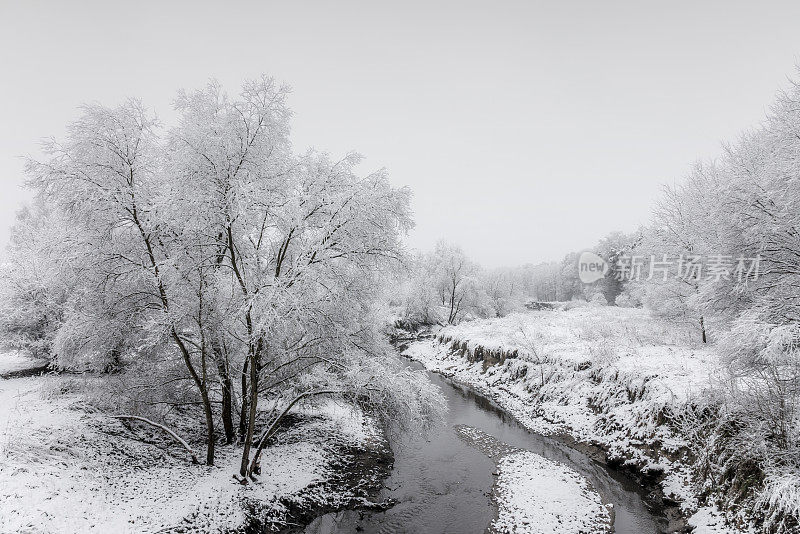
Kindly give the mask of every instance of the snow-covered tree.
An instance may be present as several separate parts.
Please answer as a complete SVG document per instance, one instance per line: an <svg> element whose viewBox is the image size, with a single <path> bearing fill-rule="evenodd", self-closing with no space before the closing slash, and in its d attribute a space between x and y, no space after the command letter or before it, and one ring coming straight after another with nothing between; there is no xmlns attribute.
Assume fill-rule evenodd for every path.
<svg viewBox="0 0 800 534"><path fill-rule="evenodd" d="M653 251L684 259L699 258L693 274L671 272L668 280L647 283L645 301L656 310L672 309L674 313L692 316L703 326L714 323L716 348L728 366L727 401L716 422L716 455L703 470L712 482L723 482L718 489L730 506L748 506L751 513L763 517L770 532L794 532L800 520L796 496L800 488L800 450L797 342L800 304L797 288L800 284L800 162L800 86L794 85L779 95L766 120L759 127L742 135L736 143L727 146L717 162L697 164L683 182L667 190L658 206L647 244ZM737 479L739 470L758 474L759 484Z"/></svg>
<svg viewBox="0 0 800 534"><path fill-rule="evenodd" d="M489 271L483 271L478 278L478 283L481 291L485 296L485 302L489 309L488 316L503 317L511 313L524 309L524 298L521 285L515 272L510 269L496 269Z"/></svg>
<svg viewBox="0 0 800 534"><path fill-rule="evenodd" d="M7 262L0 267L0 338L7 347L26 351L39 358L53 359L53 340L62 324L67 300L71 293L74 281L71 275L59 268L60 259L73 253L65 220L57 212L38 201L34 206L24 208L18 213L16 223L12 228Z"/></svg>
<svg viewBox="0 0 800 534"><path fill-rule="evenodd" d="M436 288L442 305L447 310L447 324L455 324L472 308L478 305L478 290L476 280L479 270L479 266L467 257L463 250L459 247L441 240L436 245L432 257Z"/></svg>
<svg viewBox="0 0 800 534"><path fill-rule="evenodd" d="M408 190L391 188L383 170L360 176L355 170L361 158L352 154L336 161L313 151L298 157L291 154L287 138L289 113L284 104L286 91L267 78L246 84L239 99L229 99L217 84L179 98L180 124L170 132L169 168L178 179L170 205L187 218L186 227L199 229L196 240L205 243L207 267L225 291L224 309L238 318L210 335L224 337L235 360L226 360L228 372L239 377L241 386L240 436L244 445L240 476L252 475L256 462L250 456L258 415L259 396L282 394L301 399L320 394L342 394L355 388L377 387L366 375L361 382L346 379L386 348L369 317L379 288L378 273L403 256L400 237L411 225ZM182 193L192 188L194 195Z"/></svg>
<svg viewBox="0 0 800 534"><path fill-rule="evenodd" d="M18 314L32 341L52 348L57 362L64 367L116 370L134 367L148 375L164 373L150 389L191 383L206 429L206 463L213 464L219 417L228 443L235 438L234 414L238 410L243 451L240 475L252 477L258 466L251 449L262 447L269 435L255 436L260 422L259 401L266 398L285 407L323 395L338 396L363 404L386 421L426 424L440 400L423 375L394 367L375 306L382 276L403 258L401 237L411 225L408 190L391 187L384 171L358 173L359 157L351 154L337 160L316 152L294 155L288 138L290 113L285 103L287 90L265 77L245 84L238 98L230 99L216 82L196 92L181 92L176 100L179 123L165 132L141 103L133 99L118 107L84 106L82 116L69 127L65 140L47 142L44 159L27 163L28 179L46 210L16 230L21 243L5 276L17 297L28 300L34 312ZM58 248L60 241L42 230L50 216L64 219L57 226L68 233L68 254ZM19 282L43 289L47 302L21 287ZM17 328L11 314L2 317L5 330ZM40 264L46 267L47 278L28 274ZM36 317L48 314L50 305L59 315L43 322ZM283 411L266 423L275 427ZM36 233L36 244L25 234Z"/></svg>

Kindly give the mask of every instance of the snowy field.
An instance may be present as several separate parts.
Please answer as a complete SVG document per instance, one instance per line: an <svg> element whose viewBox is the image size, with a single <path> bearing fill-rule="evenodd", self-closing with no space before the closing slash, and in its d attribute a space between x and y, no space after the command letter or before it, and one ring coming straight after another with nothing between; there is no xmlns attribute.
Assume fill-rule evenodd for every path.
<svg viewBox="0 0 800 534"><path fill-rule="evenodd" d="M543 311L516 314L500 319L470 321L441 329L434 338L413 343L405 353L427 367L473 387L495 400L531 430L545 434L566 433L581 441L600 445L606 450L610 462L622 464L659 480L665 496L679 502L687 517L697 512L691 520L699 532L727 532L712 510L698 508L696 496L683 461L686 448L685 434L666 422L673 420L689 406L710 402L721 369L714 352L701 344L693 327L669 325L640 309L588 306L569 310Z"/></svg>
<svg viewBox="0 0 800 534"><path fill-rule="evenodd" d="M53 375L38 377L0 379L0 533L151 532L227 532L246 524L246 503L268 504L261 511L278 524L286 512L284 503L292 501L331 504L351 501L352 495L326 493L323 482L329 477L331 466L338 453L330 443L334 441L360 447L379 437L370 421L346 406L331 403L314 412L315 416L279 436L278 443L264 450L260 481L243 487L231 477L238 470L239 450L233 447L220 447L215 468L190 464L185 450L163 439L159 432L146 426L127 427L121 422L96 412L68 387L71 378ZM19 355L0 355L2 369L22 370L26 362Z"/></svg>

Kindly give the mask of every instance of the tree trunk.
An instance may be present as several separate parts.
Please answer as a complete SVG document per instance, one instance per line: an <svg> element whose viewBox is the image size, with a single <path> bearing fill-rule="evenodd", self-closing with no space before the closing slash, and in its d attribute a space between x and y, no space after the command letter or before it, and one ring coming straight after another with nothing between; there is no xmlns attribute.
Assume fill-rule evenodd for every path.
<svg viewBox="0 0 800 534"><path fill-rule="evenodd" d="M279 423L283 418L295 404L304 398L317 395L338 393L333 390L323 390L321 391L315 391L305 392L298 395L286 405L284 409L277 415L268 428L263 434L259 441L247 473L248 476L252 476L257 471L260 455L267 441L275 432Z"/></svg>
<svg viewBox="0 0 800 534"><path fill-rule="evenodd" d="M228 446L233 443L235 438L235 430L233 420L233 386L226 353L212 335L211 342L212 350L220 378L222 402L222 419L225 436L225 442Z"/></svg>
<svg viewBox="0 0 800 534"><path fill-rule="evenodd" d="M198 375L192 363L190 354L185 344L173 326L171 332L172 337L180 351L190 375L201 393L202 404L204 409L207 434L207 452L206 465L214 465L215 445L214 418L206 383Z"/></svg>
<svg viewBox="0 0 800 534"><path fill-rule="evenodd" d="M702 315L700 318L700 326L701 330L702 340L703 343L707 343L706 329L705 328L704 322L704 318Z"/></svg>
<svg viewBox="0 0 800 534"><path fill-rule="evenodd" d="M205 414L207 433L207 451L206 464L210 466L214 466L215 456L215 434L213 412L208 394L207 387L202 387L201 394Z"/></svg>
<svg viewBox="0 0 800 534"><path fill-rule="evenodd" d="M454 316L455 299L456 285L457 284L453 283L450 298L450 310L448 320L448 324L454 324L455 317Z"/></svg>
<svg viewBox="0 0 800 534"><path fill-rule="evenodd" d="M233 408L232 383L229 376L224 376L222 382L222 418L225 437L225 443L229 445L233 444L235 440L235 429L233 421Z"/></svg>
<svg viewBox="0 0 800 534"><path fill-rule="evenodd" d="M248 406L248 390L247 388L248 384L247 377L249 362L249 355L245 361L241 375L241 408L240 412L238 433L239 435L239 442L243 444L246 434Z"/></svg>
<svg viewBox="0 0 800 534"><path fill-rule="evenodd" d="M248 417L240 470L240 475L244 480L247 476L250 458L250 452L252 444L257 412L258 389L259 383L260 351L260 347L254 347L251 351L252 356L250 364L250 378L249 403Z"/></svg>

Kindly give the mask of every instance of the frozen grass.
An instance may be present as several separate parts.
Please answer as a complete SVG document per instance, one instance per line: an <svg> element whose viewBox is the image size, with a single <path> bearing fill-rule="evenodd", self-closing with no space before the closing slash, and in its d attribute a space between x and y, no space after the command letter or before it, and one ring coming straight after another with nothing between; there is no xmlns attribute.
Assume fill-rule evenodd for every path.
<svg viewBox="0 0 800 534"><path fill-rule="evenodd" d="M56 376L0 380L0 532L38 533L183 531L188 532L230 532L245 524L245 502L267 503L270 519L280 522L284 510L281 499L310 499L324 503L348 499L346 495L321 495L336 453L329 438L361 446L378 435L370 420L345 405L324 405L298 427L279 435L276 444L265 449L261 462L262 472L258 482L243 487L231 477L238 470L239 450L233 447L220 447L215 468L188 464L185 452L146 427L133 432L118 421L91 410L73 390L68 379Z"/></svg>
<svg viewBox="0 0 800 534"><path fill-rule="evenodd" d="M609 509L602 504L600 497L579 474L567 467L551 461L529 451L521 451L504 456L498 463L499 475L497 485L498 516L491 526L493 532L504 534L549 534L553 533L568 534L597 533L610 532L611 519Z"/></svg>
<svg viewBox="0 0 800 534"><path fill-rule="evenodd" d="M777 532L793 531L796 527L786 519L800 517L800 473L794 472L768 474L764 486L759 495L758 504L764 509L770 511L765 519L765 525Z"/></svg>
<svg viewBox="0 0 800 534"><path fill-rule="evenodd" d="M471 321L444 328L432 339L411 344L406 354L433 369L474 387L495 400L531 429L544 434L567 433L579 440L604 445L610 460L626 464L661 481L664 495L682 503L685 511L691 514L697 507L696 493L686 465L689 435L680 427L683 415L688 409L696 410L715 400L715 384L721 373L720 361L711 349L701 343L695 326L670 324L639 309L590 306L571 309L514 314L501 319Z"/></svg>
<svg viewBox="0 0 800 534"><path fill-rule="evenodd" d="M659 348L663 351L678 350L684 353L702 350L698 333L694 325L670 324L651 316L643 309L587 306L564 311L536 311L512 314L503 318L471 321L448 327L440 331L439 337L465 341L472 350L479 346L490 350L519 351L524 358L531 360L547 359L577 362L613 360L626 356L635 360L644 348Z"/></svg>

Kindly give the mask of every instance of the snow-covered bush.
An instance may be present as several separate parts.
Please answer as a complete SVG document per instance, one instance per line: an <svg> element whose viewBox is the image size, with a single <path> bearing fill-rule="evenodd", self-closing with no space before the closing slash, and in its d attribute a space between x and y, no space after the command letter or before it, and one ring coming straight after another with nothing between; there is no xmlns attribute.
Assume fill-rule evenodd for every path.
<svg viewBox="0 0 800 534"><path fill-rule="evenodd" d="M564 303L561 307L564 311L575 309L586 307L590 305L588 301L581 299L574 299Z"/></svg>
<svg viewBox="0 0 800 534"><path fill-rule="evenodd" d="M762 488L758 493L755 505L757 509L763 510L764 518L764 527L770 532L779 533L796 533L800 527L800 472L796 469L788 472L784 470L775 470L767 473Z"/></svg>
<svg viewBox="0 0 800 534"><path fill-rule="evenodd" d="M615 301L615 305L622 307L635 308L642 307L643 303L642 302L641 286L634 283L629 283L617 297Z"/></svg>
<svg viewBox="0 0 800 534"><path fill-rule="evenodd" d="M739 508L754 517L762 519L769 532L789 533L800 526L800 516L797 505L791 505L786 497L796 497L800 462L800 325L779 325L767 323L755 312L742 315L720 341L718 349L730 371L726 403L718 421L712 422L715 454L707 459L708 467L706 474L712 486L729 509Z"/></svg>
<svg viewBox="0 0 800 534"><path fill-rule="evenodd" d="M596 293L596 294L592 296L589 302L593 305L600 306L607 306L608 302L605 296L601 293Z"/></svg>

